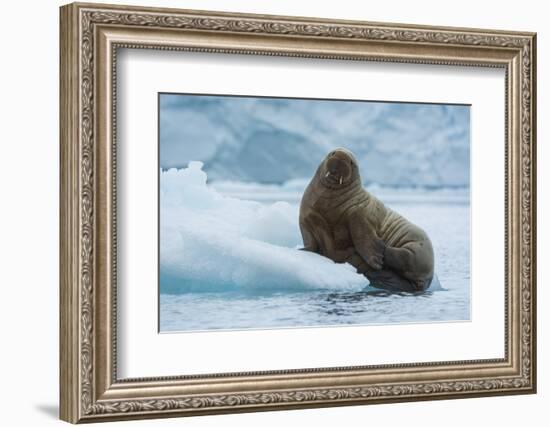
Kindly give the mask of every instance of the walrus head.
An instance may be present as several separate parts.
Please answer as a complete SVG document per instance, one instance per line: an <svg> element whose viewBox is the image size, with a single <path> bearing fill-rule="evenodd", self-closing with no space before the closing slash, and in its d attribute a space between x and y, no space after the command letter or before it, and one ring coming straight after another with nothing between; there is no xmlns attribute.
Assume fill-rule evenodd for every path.
<svg viewBox="0 0 550 427"><path fill-rule="evenodd" d="M349 151L343 148L337 148L329 153L325 158L319 167L320 181L322 185L331 189L339 189L347 187L352 183L360 180L357 162L353 154Z"/></svg>

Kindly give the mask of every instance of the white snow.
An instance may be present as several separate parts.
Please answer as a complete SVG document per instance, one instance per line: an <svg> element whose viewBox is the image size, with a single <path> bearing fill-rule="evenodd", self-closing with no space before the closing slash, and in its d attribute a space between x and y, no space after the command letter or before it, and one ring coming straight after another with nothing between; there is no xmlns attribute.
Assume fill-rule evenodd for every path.
<svg viewBox="0 0 550 427"><path fill-rule="evenodd" d="M192 161L186 169L161 171L160 188L160 242L161 292L174 293L190 291L239 290L288 290L329 289L355 291L363 289L368 283L365 277L356 273L352 266L335 263L319 255L298 250L302 242L298 226L298 207L282 201L267 204L242 200L222 195L207 184L207 175L202 169L202 162Z"/></svg>

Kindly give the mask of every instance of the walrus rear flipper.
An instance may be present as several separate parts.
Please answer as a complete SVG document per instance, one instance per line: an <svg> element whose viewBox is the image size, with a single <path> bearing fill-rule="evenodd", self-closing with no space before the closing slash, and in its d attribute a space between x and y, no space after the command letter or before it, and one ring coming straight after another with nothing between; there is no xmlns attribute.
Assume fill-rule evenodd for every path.
<svg viewBox="0 0 550 427"><path fill-rule="evenodd" d="M424 291L424 287L399 275L391 270L383 269L381 270L376 270L367 272L366 275L370 282L370 285L374 287L392 292L413 292Z"/></svg>

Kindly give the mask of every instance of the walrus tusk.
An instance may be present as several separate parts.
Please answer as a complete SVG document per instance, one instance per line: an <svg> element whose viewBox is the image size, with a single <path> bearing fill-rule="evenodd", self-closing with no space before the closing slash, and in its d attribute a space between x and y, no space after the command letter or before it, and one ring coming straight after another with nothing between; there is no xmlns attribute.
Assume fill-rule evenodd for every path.
<svg viewBox="0 0 550 427"><path fill-rule="evenodd" d="M340 185L342 185L343 178L341 175L339 182Z"/></svg>
<svg viewBox="0 0 550 427"><path fill-rule="evenodd" d="M325 178L329 176L330 175L330 171L327 171L326 175L325 173Z"/></svg>

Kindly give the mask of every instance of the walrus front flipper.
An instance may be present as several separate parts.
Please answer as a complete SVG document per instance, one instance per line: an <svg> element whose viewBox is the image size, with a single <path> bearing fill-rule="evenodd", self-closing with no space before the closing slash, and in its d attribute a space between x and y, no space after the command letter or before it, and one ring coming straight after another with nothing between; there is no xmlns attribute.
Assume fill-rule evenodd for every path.
<svg viewBox="0 0 550 427"><path fill-rule="evenodd" d="M358 210L351 214L348 220L350 234L354 246L359 254L372 269L379 270L383 267L385 244L377 235L374 228L365 216L360 210Z"/></svg>
<svg viewBox="0 0 550 427"><path fill-rule="evenodd" d="M354 252L351 256L346 259L346 262L356 268L357 273L365 275L364 274L371 269L366 263L364 260L358 253Z"/></svg>
<svg viewBox="0 0 550 427"><path fill-rule="evenodd" d="M367 272L366 275L370 282L370 285L374 287L392 292L416 292L424 290L422 286L419 286L414 282L400 276L392 270L384 269L380 270Z"/></svg>

